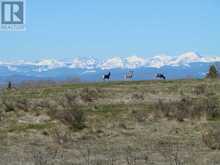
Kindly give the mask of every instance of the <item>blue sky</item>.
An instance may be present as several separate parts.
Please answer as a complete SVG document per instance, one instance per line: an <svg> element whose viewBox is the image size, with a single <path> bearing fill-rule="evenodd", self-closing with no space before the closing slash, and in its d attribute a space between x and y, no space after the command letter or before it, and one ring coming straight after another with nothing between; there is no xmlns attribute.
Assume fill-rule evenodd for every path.
<svg viewBox="0 0 220 165"><path fill-rule="evenodd" d="M62 59L78 57L87 57L89 56L101 59L116 56L124 57L132 55L147 57L153 56L157 54L165 53L173 56L189 51L193 51L198 52L203 55L220 55L220 0L184 0L180 1L176 0L111 0L107 1L101 0L67 0L63 1L59 0L26 0L27 5L26 10L27 23L25 32L0 32L0 60L8 59L11 60L17 59L34 60L45 58L49 58Z"/></svg>

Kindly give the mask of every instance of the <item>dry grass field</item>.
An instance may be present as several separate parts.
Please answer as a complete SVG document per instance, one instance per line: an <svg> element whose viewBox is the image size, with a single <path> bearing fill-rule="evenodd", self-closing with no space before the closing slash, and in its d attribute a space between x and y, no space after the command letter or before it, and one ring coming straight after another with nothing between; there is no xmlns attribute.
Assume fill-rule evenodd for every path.
<svg viewBox="0 0 220 165"><path fill-rule="evenodd" d="M82 84L71 84L31 87L26 86L10 90L2 90L0 95L0 165L220 165L220 80L176 80L174 81L157 81L113 82Z"/></svg>

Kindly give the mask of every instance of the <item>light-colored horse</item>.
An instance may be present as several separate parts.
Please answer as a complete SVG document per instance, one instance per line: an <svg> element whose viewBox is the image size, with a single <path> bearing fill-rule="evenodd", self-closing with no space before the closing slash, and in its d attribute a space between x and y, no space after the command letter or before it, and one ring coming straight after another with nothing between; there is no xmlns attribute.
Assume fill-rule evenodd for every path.
<svg viewBox="0 0 220 165"><path fill-rule="evenodd" d="M124 80L132 80L132 79L134 76L134 71L130 71L126 73L124 77Z"/></svg>

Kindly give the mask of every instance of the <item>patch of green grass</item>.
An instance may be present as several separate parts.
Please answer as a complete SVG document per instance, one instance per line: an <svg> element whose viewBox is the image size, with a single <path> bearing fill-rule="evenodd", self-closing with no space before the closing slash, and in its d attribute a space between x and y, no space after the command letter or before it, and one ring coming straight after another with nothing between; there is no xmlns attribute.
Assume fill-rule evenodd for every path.
<svg viewBox="0 0 220 165"><path fill-rule="evenodd" d="M47 129L52 127L53 126L49 123L44 123L46 124L22 124L16 125L10 128L8 128L7 132L26 132L28 130L42 130Z"/></svg>
<svg viewBox="0 0 220 165"><path fill-rule="evenodd" d="M108 105L101 105L95 106L94 111L93 109L93 113L94 113L98 115L105 116L111 114L111 116L116 116L123 112L128 110L128 105L120 104L114 105L110 104Z"/></svg>
<svg viewBox="0 0 220 165"><path fill-rule="evenodd" d="M209 121L216 122L220 122L220 116L219 115L213 118L214 117L207 117L208 122Z"/></svg>
<svg viewBox="0 0 220 165"><path fill-rule="evenodd" d="M151 105L147 104L132 104L134 105L128 104L110 104L108 105L101 105L95 106L94 110L91 112L87 111L90 113L96 113L94 114L99 115L105 117L109 116L112 117L120 117L122 115L129 114L129 112L134 111L139 111L139 110L143 111L143 110L148 112L152 111Z"/></svg>

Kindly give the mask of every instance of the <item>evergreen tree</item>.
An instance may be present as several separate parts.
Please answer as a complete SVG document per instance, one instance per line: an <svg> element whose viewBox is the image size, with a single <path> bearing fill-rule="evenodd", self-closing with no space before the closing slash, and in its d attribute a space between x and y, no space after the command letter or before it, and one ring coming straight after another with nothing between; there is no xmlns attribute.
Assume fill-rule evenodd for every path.
<svg viewBox="0 0 220 165"><path fill-rule="evenodd" d="M8 83L8 89L10 90L12 88L12 84L10 80Z"/></svg>
<svg viewBox="0 0 220 165"><path fill-rule="evenodd" d="M213 79L218 78L218 72L215 66L216 65L211 65L209 69L209 71L207 75L207 78L209 78Z"/></svg>

